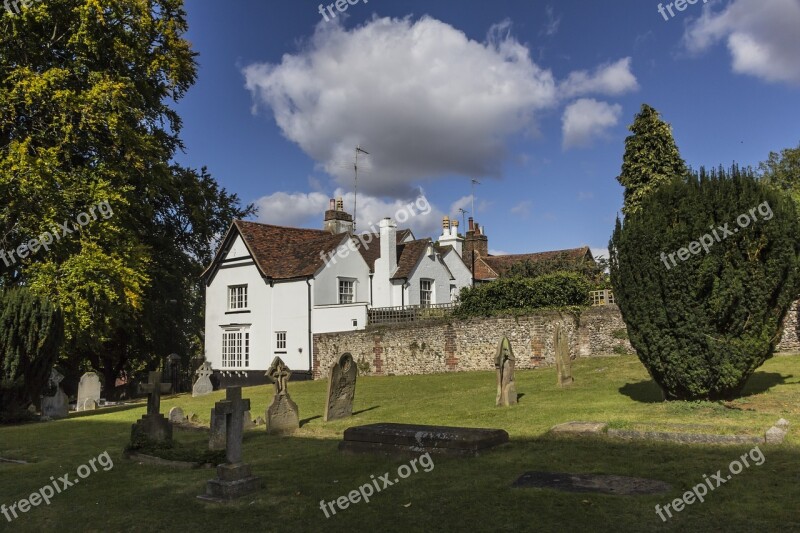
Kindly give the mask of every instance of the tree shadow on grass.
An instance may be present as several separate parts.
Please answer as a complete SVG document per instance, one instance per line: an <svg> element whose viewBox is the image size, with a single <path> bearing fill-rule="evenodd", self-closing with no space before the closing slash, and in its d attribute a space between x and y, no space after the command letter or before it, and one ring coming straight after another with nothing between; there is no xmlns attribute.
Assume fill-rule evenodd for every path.
<svg viewBox="0 0 800 533"><path fill-rule="evenodd" d="M766 392L775 386L786 383L786 380L793 378L793 374L784 376L778 373L768 372L760 372L756 372L750 377L743 390L737 397L745 397L760 394ZM659 403L664 401L661 389L653 380L648 380L635 383L629 383L620 388L619 392L635 401L643 403Z"/></svg>

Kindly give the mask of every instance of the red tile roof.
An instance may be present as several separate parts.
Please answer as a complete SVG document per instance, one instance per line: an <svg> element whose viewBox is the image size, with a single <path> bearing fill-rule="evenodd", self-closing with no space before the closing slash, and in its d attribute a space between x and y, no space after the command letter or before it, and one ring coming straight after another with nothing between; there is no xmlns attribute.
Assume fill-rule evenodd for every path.
<svg viewBox="0 0 800 533"><path fill-rule="evenodd" d="M406 279L412 274L413 270L418 263L420 259L425 253L431 241L430 237L425 239L411 241L398 245L397 260L397 270L391 278L397 280L402 279Z"/></svg>
<svg viewBox="0 0 800 533"><path fill-rule="evenodd" d="M533 262L563 258L567 260L578 262L584 259L589 259L593 260L589 247L582 247L571 249L541 252L537 253L495 256L480 257L480 262L476 257L476 279L493 279L504 274L510 270L513 265L529 261Z"/></svg>
<svg viewBox="0 0 800 533"><path fill-rule="evenodd" d="M347 238L346 234L333 234L322 230L300 229L236 220L234 224L264 276L273 279L286 279L303 278L313 276L325 263L324 257L334 250Z"/></svg>

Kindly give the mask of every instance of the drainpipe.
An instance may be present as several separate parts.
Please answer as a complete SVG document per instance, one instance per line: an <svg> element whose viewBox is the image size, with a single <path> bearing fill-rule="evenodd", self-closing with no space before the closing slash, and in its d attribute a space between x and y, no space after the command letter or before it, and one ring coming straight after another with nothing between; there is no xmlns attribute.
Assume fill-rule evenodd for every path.
<svg viewBox="0 0 800 533"><path fill-rule="evenodd" d="M307 278L306 280L308 288L308 339L309 355L308 353L309 361L309 371L313 378L313 358L312 335L312 325L311 321L312 317L312 306L311 283L310 284L311 278Z"/></svg>
<svg viewBox="0 0 800 533"><path fill-rule="evenodd" d="M371 274L369 275L370 291L370 306L373 306L373 275Z"/></svg>

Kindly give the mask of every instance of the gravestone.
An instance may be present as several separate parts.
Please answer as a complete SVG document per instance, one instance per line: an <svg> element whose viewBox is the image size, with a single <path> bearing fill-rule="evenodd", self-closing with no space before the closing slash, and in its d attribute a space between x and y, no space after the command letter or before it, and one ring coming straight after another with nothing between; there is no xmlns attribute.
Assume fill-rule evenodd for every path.
<svg viewBox="0 0 800 533"><path fill-rule="evenodd" d="M341 451L357 453L363 452L376 453L389 456L413 454L417 455L427 453L456 456L477 456L494 447L509 441L509 435L505 430L497 429L453 427L389 423L378 423L348 428L344 431L344 440L338 445Z"/></svg>
<svg viewBox="0 0 800 533"><path fill-rule="evenodd" d="M557 323L554 336L554 345L557 370L557 384L561 387L570 386L573 382L571 371L571 363L569 351L568 337L561 325Z"/></svg>
<svg viewBox="0 0 800 533"><path fill-rule="evenodd" d="M288 382L292 372L279 357L275 357L266 375L272 379L275 389L275 394L266 411L267 433L275 435L288 435L299 429L299 411L297 405L291 399L288 393Z"/></svg>
<svg viewBox="0 0 800 533"><path fill-rule="evenodd" d="M252 475L251 466L242 462L242 449L244 412L250 409L250 400L241 398L241 387L231 387L226 390L226 399L216 403L214 409L217 414L225 417L226 437L226 463L217 466L217 478L208 481L205 494L197 497L204 500L215 502L224 502L250 493L262 487L260 478Z"/></svg>
<svg viewBox="0 0 800 533"><path fill-rule="evenodd" d="M160 402L162 391L161 372L152 370L149 374L149 379L147 384L141 386L141 390L148 392L147 414L143 415L141 419L132 425L131 438L132 444L136 445L142 440L157 442L172 442L172 426L169 421L160 413Z"/></svg>
<svg viewBox="0 0 800 533"><path fill-rule="evenodd" d="M86 372L81 378L79 383L78 390L76 410L81 411L96 409L100 399L101 391L101 383L99 378L95 372Z"/></svg>
<svg viewBox="0 0 800 533"><path fill-rule="evenodd" d="M171 423L180 424L184 423L188 420L183 411L181 407L174 407L170 409L168 417Z"/></svg>
<svg viewBox="0 0 800 533"><path fill-rule="evenodd" d="M64 418L68 416L69 410L69 403L68 398L59 385L64 378L54 367L51 372L46 391L41 400L41 408L42 416L54 419Z"/></svg>
<svg viewBox="0 0 800 533"><path fill-rule="evenodd" d="M195 397L205 395L213 392L213 386L210 380L210 376L214 373L209 362L204 362L198 369L196 372L198 378L194 384L192 392L192 396Z"/></svg>
<svg viewBox="0 0 800 533"><path fill-rule="evenodd" d="M249 429L253 427L256 425L253 420L251 414L249 410L248 410L243 413L243 425L244 429Z"/></svg>
<svg viewBox="0 0 800 533"><path fill-rule="evenodd" d="M217 413L216 409L212 407L211 411L209 441L209 450L224 450L226 446L226 434L227 430L226 425L226 417L224 413Z"/></svg>
<svg viewBox="0 0 800 533"><path fill-rule="evenodd" d="M504 336L499 343L495 358L495 362L497 385L496 406L508 406L517 404L517 394L515 386L514 374L515 358L509 340Z"/></svg>
<svg viewBox="0 0 800 533"><path fill-rule="evenodd" d="M331 368L328 375L327 395L324 419L325 422L352 416L354 396L358 371L356 366L350 353L345 353L339 359Z"/></svg>

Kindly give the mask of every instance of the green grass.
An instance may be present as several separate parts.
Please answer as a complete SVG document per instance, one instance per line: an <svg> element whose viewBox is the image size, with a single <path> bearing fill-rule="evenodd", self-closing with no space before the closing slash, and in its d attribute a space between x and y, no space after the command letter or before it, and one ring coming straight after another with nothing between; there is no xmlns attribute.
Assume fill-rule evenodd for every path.
<svg viewBox="0 0 800 533"><path fill-rule="evenodd" d="M78 467L107 450L113 459L114 469L98 471L54 498L49 506L39 505L10 524L0 515L0 531L324 531L713 531L788 531L800 528L796 503L800 498L800 441L795 427L800 421L800 356L784 356L771 359L752 377L743 398L729 403L662 403L658 390L634 356L580 360L572 366L576 382L570 389L557 389L554 369L517 372L517 392L524 395L516 407L495 409L494 373L482 372L420 376L359 378L355 404L356 415L345 421L322 423L326 382L291 383L289 389L305 425L293 437L268 437L262 426L245 432L244 457L266 484L262 491L231 505L217 506L197 501L212 470L170 470L123 460L122 451L130 437L130 426L144 411L144 405L71 417L67 420L0 428L0 457L28 460L29 465L0 464L0 503L11 504L67 472L72 480ZM330 501L387 472L394 472L405 460L340 454L336 447L346 427L380 421L504 428L511 436L512 443L476 459L434 458L434 470L415 474L326 520L319 507L320 499ZM664 524L653 511L656 504L664 505L749 450L751 446L706 446L549 436L545 432L554 425L572 420L603 421L614 427L668 431L760 434L782 416L794 424L783 446L761 446L766 462L749 468L708 495L705 503L694 503ZM512 481L527 470L614 474L659 479L674 485L667 495L629 497L510 488ZM199 399L184 395L162 399L162 410L178 405L208 424L209 410L225 393L217 392ZM245 388L243 395L251 400L253 417L263 414L272 394L272 387ZM203 447L203 432L175 430L176 439L183 445Z"/></svg>

